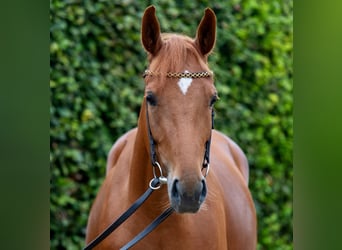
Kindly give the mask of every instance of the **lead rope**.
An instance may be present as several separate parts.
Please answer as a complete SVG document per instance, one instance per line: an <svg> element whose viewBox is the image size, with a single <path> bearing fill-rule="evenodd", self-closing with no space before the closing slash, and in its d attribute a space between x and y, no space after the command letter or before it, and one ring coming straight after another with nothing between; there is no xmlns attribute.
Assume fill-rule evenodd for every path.
<svg viewBox="0 0 342 250"><path fill-rule="evenodd" d="M150 183L149 187L143 195L136 200L130 208L129 208L116 220L106 229L91 242L82 250L88 250L92 249L96 246L102 241L116 229L134 213L146 200L152 193L154 190L158 189L161 185L161 184L158 178L154 178Z"/></svg>

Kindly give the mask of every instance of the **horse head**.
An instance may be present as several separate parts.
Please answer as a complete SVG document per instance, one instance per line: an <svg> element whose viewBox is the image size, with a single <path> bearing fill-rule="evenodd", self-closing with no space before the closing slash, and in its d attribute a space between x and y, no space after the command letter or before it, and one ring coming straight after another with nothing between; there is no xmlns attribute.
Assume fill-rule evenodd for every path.
<svg viewBox="0 0 342 250"><path fill-rule="evenodd" d="M189 212L194 213L198 211L207 194L206 181L203 172L203 165L208 164L206 156L211 137L213 104L217 99L217 94L214 84L213 76L207 64L207 58L214 46L216 38L216 18L214 12L208 7L197 29L196 37L193 39L186 36L173 34L161 34L158 20L155 14L155 8L151 6L146 9L142 19L142 43L148 54L149 66L145 73L145 98L143 103L146 107L148 126L155 145L156 154L163 172L167 174L168 195L172 207L179 213Z"/></svg>

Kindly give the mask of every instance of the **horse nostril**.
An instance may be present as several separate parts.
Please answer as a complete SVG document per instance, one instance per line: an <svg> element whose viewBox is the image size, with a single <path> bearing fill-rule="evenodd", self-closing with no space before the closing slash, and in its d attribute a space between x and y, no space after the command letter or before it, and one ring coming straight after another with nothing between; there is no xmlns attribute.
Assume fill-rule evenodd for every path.
<svg viewBox="0 0 342 250"><path fill-rule="evenodd" d="M172 198L177 200L178 201L180 200L179 187L179 183L178 179L175 179L172 186L171 192Z"/></svg>

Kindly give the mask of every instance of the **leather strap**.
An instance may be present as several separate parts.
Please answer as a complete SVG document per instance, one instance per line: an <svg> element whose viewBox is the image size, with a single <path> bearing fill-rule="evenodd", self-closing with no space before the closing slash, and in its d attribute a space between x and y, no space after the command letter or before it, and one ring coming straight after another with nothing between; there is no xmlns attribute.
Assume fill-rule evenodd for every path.
<svg viewBox="0 0 342 250"><path fill-rule="evenodd" d="M150 157L152 166L156 166L157 156L155 148L155 143L150 126L149 117L148 108L148 104L146 100L146 117L148 130L148 134L150 147Z"/></svg>
<svg viewBox="0 0 342 250"><path fill-rule="evenodd" d="M132 215L144 202L152 193L155 190L150 187L149 187L146 192L133 203L129 209L125 212L115 221L106 229L91 242L82 250L88 250L92 249L96 246L115 230L118 227ZM155 178L152 182L150 186L155 187L159 185L159 180Z"/></svg>
<svg viewBox="0 0 342 250"><path fill-rule="evenodd" d="M119 249L122 250L126 250L132 247L152 231L159 225L169 216L173 213L174 209L170 207L167 209L160 215L149 225L134 238L124 246L121 248Z"/></svg>

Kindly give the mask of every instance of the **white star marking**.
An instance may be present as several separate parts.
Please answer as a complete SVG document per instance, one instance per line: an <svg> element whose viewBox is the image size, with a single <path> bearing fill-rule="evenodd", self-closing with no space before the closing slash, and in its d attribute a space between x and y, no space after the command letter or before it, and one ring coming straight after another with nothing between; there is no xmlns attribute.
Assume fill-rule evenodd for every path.
<svg viewBox="0 0 342 250"><path fill-rule="evenodd" d="M182 95L186 95L186 94L193 80L192 78L181 78L178 82L178 87L179 85L181 92L184 94ZM190 72L186 70L183 72L187 73Z"/></svg>

